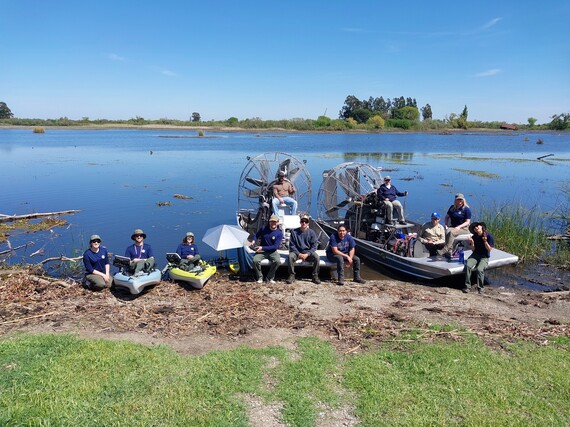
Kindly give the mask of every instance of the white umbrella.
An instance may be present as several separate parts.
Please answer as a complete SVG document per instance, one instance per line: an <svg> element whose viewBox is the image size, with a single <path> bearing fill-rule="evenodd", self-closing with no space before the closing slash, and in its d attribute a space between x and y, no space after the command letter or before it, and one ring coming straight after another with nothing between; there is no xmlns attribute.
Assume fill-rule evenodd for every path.
<svg viewBox="0 0 570 427"><path fill-rule="evenodd" d="M222 251L242 247L248 238L250 234L237 226L227 225L220 225L215 227L208 229L204 235L202 241L217 251Z"/></svg>

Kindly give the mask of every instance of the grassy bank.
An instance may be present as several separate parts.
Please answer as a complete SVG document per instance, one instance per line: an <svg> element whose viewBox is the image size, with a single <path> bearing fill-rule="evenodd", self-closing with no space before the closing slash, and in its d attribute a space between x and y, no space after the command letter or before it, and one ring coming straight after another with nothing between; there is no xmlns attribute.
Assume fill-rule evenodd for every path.
<svg viewBox="0 0 570 427"><path fill-rule="evenodd" d="M470 334L456 332L458 340L446 342L424 342L411 336L383 348L360 355L344 356L338 354L330 344L316 339L300 339L294 352L279 347L256 350L245 348L199 356L182 356L165 347L147 347L128 343L97 340L81 340L70 336L50 335L12 337L0 341L0 424L8 426L31 425L72 425L76 426L137 425L248 426L251 415L247 402L257 398L270 408L278 408L274 416L292 426L314 426L318 416L343 408L357 418L363 426L398 425L568 425L570 421L570 377L566 374L570 362L569 341L566 337L540 347L529 343L503 344L500 351L492 350Z"/></svg>

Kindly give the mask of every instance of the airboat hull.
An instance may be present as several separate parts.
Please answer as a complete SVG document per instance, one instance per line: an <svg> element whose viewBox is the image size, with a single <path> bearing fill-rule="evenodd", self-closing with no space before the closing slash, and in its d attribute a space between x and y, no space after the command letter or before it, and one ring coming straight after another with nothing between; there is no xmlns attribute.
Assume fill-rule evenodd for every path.
<svg viewBox="0 0 570 427"><path fill-rule="evenodd" d="M160 283L162 275L161 270L156 269L148 273L143 274L135 276L127 276L121 272L114 274L114 284L119 287L126 288L134 295L140 294L146 287Z"/></svg>
<svg viewBox="0 0 570 427"><path fill-rule="evenodd" d="M426 280L433 280L463 274L464 265L457 259L453 259L449 261L442 257L418 257L402 256L385 249L376 243L359 238L354 238L356 245L356 253L363 258L372 266L378 268L384 268L416 278ZM493 248L489 262L488 269L493 269L518 262L518 256ZM336 227L322 220L317 220L318 224L328 233L336 232ZM471 254L472 250L466 250L464 254L466 260Z"/></svg>

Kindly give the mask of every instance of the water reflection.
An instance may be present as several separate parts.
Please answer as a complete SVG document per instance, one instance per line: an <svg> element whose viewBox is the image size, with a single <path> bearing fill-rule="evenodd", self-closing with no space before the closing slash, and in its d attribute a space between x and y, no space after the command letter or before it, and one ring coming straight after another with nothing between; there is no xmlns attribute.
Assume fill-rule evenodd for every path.
<svg viewBox="0 0 570 427"><path fill-rule="evenodd" d="M343 154L343 156L346 162L355 161L373 164L384 161L391 162L409 162L413 160L414 153L410 152L379 152L357 153L358 152L350 153L351 152Z"/></svg>

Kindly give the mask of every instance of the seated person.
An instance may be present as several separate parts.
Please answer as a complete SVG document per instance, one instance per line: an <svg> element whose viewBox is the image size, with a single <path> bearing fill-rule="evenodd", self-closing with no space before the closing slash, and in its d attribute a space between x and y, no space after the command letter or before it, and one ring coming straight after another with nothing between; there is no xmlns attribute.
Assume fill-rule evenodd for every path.
<svg viewBox="0 0 570 427"><path fill-rule="evenodd" d="M90 237L89 248L83 253L83 261L85 269L84 284L87 287L92 290L99 291L112 286L113 282L113 278L110 272L109 254L105 246L101 246L101 239L99 235L93 235Z"/></svg>
<svg viewBox="0 0 570 427"><path fill-rule="evenodd" d="M194 232L187 232L183 239L181 244L179 244L176 253L180 256L181 260L178 267L185 271L189 271L198 265L201 258L197 247L194 243Z"/></svg>
<svg viewBox="0 0 570 427"><path fill-rule="evenodd" d="M131 238L135 243L129 246L125 251L125 257L127 257L131 260L129 268L129 273L134 275L142 271L149 272L154 269L155 261L152 249L150 245L143 242L147 235L140 229L136 229L131 236Z"/></svg>
<svg viewBox="0 0 570 427"><path fill-rule="evenodd" d="M264 259L268 259L270 263L270 267L267 275L267 279L271 284L275 284L275 276L277 269L280 265L280 255L278 251L284 237L282 230L278 227L279 219L278 215L271 215L267 225L259 230L255 236L256 241L259 241L259 246L255 245L255 241L250 242L250 246L252 246L255 252L253 259L253 267L256 277L257 283L263 283L263 277L261 264Z"/></svg>
<svg viewBox="0 0 570 427"><path fill-rule="evenodd" d="M379 202L383 202L386 207L386 215L385 222L388 224L396 223L393 219L393 210L395 209L398 215L400 224L406 224L403 208L401 204L397 199L398 196L407 196L409 192L400 192L395 186L391 185L391 179L389 175L384 178L384 183L378 188L377 193Z"/></svg>
<svg viewBox="0 0 570 427"><path fill-rule="evenodd" d="M353 282L364 284L365 280L361 278L360 271L360 259L355 253L356 242L354 240L351 235L349 235L345 226L340 224L337 228L337 232L331 234L329 240L329 245L327 246L326 253L327 259L332 262L336 263L338 279L337 284L341 286L345 284L344 278L345 272L345 268L353 267Z"/></svg>
<svg viewBox="0 0 570 427"><path fill-rule="evenodd" d="M484 273L488 265L491 252L494 247L494 239L492 234L487 231L485 222L475 222L469 226L469 231L473 234L469 241L472 250L472 254L467 260L464 267L465 279L465 285L462 291L468 293L471 287L471 275L474 269L477 273L477 289L480 294L484 292Z"/></svg>
<svg viewBox="0 0 570 427"><path fill-rule="evenodd" d="M426 246L429 252L430 256L437 256L437 250L443 248L445 244L445 229L440 223L440 214L434 211L431 215L431 221L423 224L419 235L419 241Z"/></svg>
<svg viewBox="0 0 570 427"><path fill-rule="evenodd" d="M319 278L320 258L317 252L319 242L316 234L313 230L309 228L309 216L305 214L300 217L300 227L293 230L290 237L289 254L289 261L288 265L289 273L288 284L294 283L295 279L295 261L298 259L312 261L312 282L319 285L321 282Z"/></svg>
<svg viewBox="0 0 570 427"><path fill-rule="evenodd" d="M297 211L298 202L291 196L297 191L293 185L286 177L285 172L279 170L278 175L278 180L273 186L273 201L272 199L273 212L275 215L279 215L279 205L287 205L290 209L290 214L295 215Z"/></svg>
<svg viewBox="0 0 570 427"><path fill-rule="evenodd" d="M462 193L457 193L455 196L454 204L450 206L445 217L445 226L448 227L446 231L446 237L445 246L437 252L444 257L449 261L451 260L454 241L457 236L466 234L470 234L469 225L471 221L472 213Z"/></svg>

